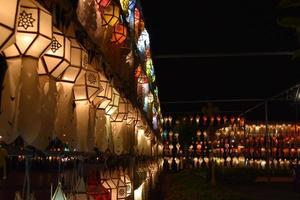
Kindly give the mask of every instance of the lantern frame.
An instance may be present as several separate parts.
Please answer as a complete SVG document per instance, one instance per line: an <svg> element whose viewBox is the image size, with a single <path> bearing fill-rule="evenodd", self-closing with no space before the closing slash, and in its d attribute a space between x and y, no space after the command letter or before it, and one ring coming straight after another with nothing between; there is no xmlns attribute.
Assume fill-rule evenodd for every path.
<svg viewBox="0 0 300 200"><path fill-rule="evenodd" d="M120 97L119 100L119 104L117 109L110 117L112 122L121 122L125 120L127 120L128 110L128 101L124 98L126 97Z"/></svg>
<svg viewBox="0 0 300 200"><path fill-rule="evenodd" d="M99 11L102 12L102 10L100 9L105 8L110 5L111 1L112 0L95 0L96 3L99 7Z"/></svg>
<svg viewBox="0 0 300 200"><path fill-rule="evenodd" d="M49 47L52 41L53 28L52 23L52 16L48 10L47 10L36 1L28 0L22 0L19 4L19 16L16 23L16 42L12 45L7 48L3 51L5 57L10 58L19 57L19 55L27 56L35 58L39 58Z"/></svg>
<svg viewBox="0 0 300 200"><path fill-rule="evenodd" d="M102 15L102 26L108 26L106 25L114 26L119 22L120 18L120 9L118 5L114 3L109 4L104 10L103 14Z"/></svg>
<svg viewBox="0 0 300 200"><path fill-rule="evenodd" d="M118 23L120 24L116 24L113 28L112 36L111 41L113 43L118 44L116 45L121 44L126 40L128 33L127 34L127 29L125 25Z"/></svg>
<svg viewBox="0 0 300 200"><path fill-rule="evenodd" d="M100 83L100 78L99 73L95 70L91 68L87 68L89 69L83 69L82 71L82 75L80 75L80 76L73 87L74 97L75 101L84 101L88 100L89 102L93 102L93 101L100 92L104 90L103 89Z"/></svg>
<svg viewBox="0 0 300 200"><path fill-rule="evenodd" d="M112 88L112 98L108 105L106 106L105 111L106 115L107 115L111 116L118 108L119 104L120 94L115 90L117 89Z"/></svg>
<svg viewBox="0 0 300 200"><path fill-rule="evenodd" d="M70 38L71 42L71 57L70 64L64 71L58 79L59 81L64 82L75 83L78 78L80 74L82 69L86 69L88 64L88 54L86 49L74 38Z"/></svg>
<svg viewBox="0 0 300 200"><path fill-rule="evenodd" d="M53 79L58 79L68 66L70 65L71 61L71 40L68 38L60 31L57 28L53 27L53 36L50 48L41 58L39 64L39 75L50 75L48 76L55 78Z"/></svg>
<svg viewBox="0 0 300 200"><path fill-rule="evenodd" d="M0 46L0 52L14 43L15 37L17 17L19 13L19 6L20 0L10 0L9 2L5 0L0 0L0 27L1 37L4 39L1 39ZM7 32L4 36L3 32ZM9 5L9 3L13 3L12 5ZM12 9L14 9L14 12L12 12ZM16 13L13 16L12 13Z"/></svg>

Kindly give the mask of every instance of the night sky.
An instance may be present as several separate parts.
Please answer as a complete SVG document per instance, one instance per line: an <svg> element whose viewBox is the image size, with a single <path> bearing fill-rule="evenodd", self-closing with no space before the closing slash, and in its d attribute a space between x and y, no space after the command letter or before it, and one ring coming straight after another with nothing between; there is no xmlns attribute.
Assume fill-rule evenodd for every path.
<svg viewBox="0 0 300 200"><path fill-rule="evenodd" d="M143 0L142 7L147 29L151 38L151 48L154 61L163 113L201 110L202 104L177 105L165 104L163 102L190 100L225 99L242 99L246 98L253 99L270 97L300 82L300 60L292 60L291 56L251 56L196 58L159 58L166 55L182 55L198 54L202 55L213 54L228 54L262 52L291 52L298 48L299 44L295 30L279 26L277 21L283 12L278 7L278 1L270 0L231 0L223 1L217 0L195 1L173 1L169 0L159 1L153 1ZM222 111L243 111L257 103L245 103L223 103L215 104ZM290 102L287 106L277 105L272 107L272 112L279 110L278 116L282 118L291 113L285 107L291 107ZM258 110L257 115L261 116Z"/></svg>

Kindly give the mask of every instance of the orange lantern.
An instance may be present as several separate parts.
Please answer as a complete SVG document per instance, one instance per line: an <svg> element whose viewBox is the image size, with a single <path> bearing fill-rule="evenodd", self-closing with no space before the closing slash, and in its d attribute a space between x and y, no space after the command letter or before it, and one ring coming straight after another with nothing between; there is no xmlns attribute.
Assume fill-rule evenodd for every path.
<svg viewBox="0 0 300 200"><path fill-rule="evenodd" d="M127 36L127 29L125 25L121 24L118 24L114 26L112 35L111 42L118 44L120 44L124 42L126 40Z"/></svg>
<svg viewBox="0 0 300 200"><path fill-rule="evenodd" d="M110 4L111 0L96 0L96 2L98 6L99 11L101 12L101 9L104 8L105 8Z"/></svg>

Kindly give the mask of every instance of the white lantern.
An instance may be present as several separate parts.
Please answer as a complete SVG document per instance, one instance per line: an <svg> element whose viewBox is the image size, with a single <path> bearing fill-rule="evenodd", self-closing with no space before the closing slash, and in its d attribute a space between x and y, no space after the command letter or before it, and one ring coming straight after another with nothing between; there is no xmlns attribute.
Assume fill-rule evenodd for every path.
<svg viewBox="0 0 300 200"><path fill-rule="evenodd" d="M62 187L60 182L59 182L54 194L51 199L52 200L67 200L67 199L63 191L62 192Z"/></svg>
<svg viewBox="0 0 300 200"><path fill-rule="evenodd" d="M15 42L16 20L18 16L19 0L8 0L10 1L4 0L0 0L0 36L1 34L0 41L0 51L4 50L6 48L11 45Z"/></svg>
<svg viewBox="0 0 300 200"><path fill-rule="evenodd" d="M118 108L119 103L120 95L117 90L116 91L113 87L112 99L108 105L105 109L106 114L110 116L115 112Z"/></svg>
<svg viewBox="0 0 300 200"><path fill-rule="evenodd" d="M128 109L128 101L124 98L119 98L119 104L117 110L109 117L111 117L111 121L116 122L122 122L122 121L127 119Z"/></svg>
<svg viewBox="0 0 300 200"><path fill-rule="evenodd" d="M17 54L25 56L29 56L35 58L39 58L45 51L51 43L52 39L52 18L51 14L36 1L30 0L21 0L20 3L19 16L18 14L17 24L16 43L5 50L4 53L6 57L12 57L17 56Z"/></svg>
<svg viewBox="0 0 300 200"><path fill-rule="evenodd" d="M86 49L75 39L74 38L70 38L71 42L71 57L70 64L65 70L59 78L60 81L66 82L75 83L82 69L86 69L88 65L88 55Z"/></svg>
<svg viewBox="0 0 300 200"><path fill-rule="evenodd" d="M51 44L49 50L45 52L45 53L41 58L39 64L39 75L50 75L48 76L55 78L53 79L58 79L59 77L65 70L70 64L71 58L71 41L61 32L57 29L58 28L53 27L53 35Z"/></svg>
<svg viewBox="0 0 300 200"><path fill-rule="evenodd" d="M84 69L81 71L81 75L78 78L73 88L74 93L74 97L75 101L87 101L92 102L101 91L103 91L103 89L101 86L100 82L100 78L98 72L91 67L86 68L88 69Z"/></svg>

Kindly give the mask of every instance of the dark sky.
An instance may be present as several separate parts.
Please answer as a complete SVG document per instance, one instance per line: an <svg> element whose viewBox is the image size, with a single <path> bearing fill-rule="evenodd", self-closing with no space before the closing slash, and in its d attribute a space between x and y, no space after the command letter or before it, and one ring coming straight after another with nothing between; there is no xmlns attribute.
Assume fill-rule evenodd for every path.
<svg viewBox="0 0 300 200"><path fill-rule="evenodd" d="M151 38L151 46L157 77L160 98L163 112L200 110L201 104L187 105L175 105L163 104L163 102L186 100L222 99L259 98L265 98L271 96L300 82L300 60L291 60L291 56L250 56L197 58L158 58L163 55L198 54L204 55L211 54L233 54L238 53L294 51L298 46L296 32L292 29L284 28L278 25L277 21L282 12L277 6L279 1L269 0L225 0L183 1L165 0L159 1L142 0L142 7L147 29ZM245 110L256 103L237 103L231 104L225 103L216 105L222 110Z"/></svg>

